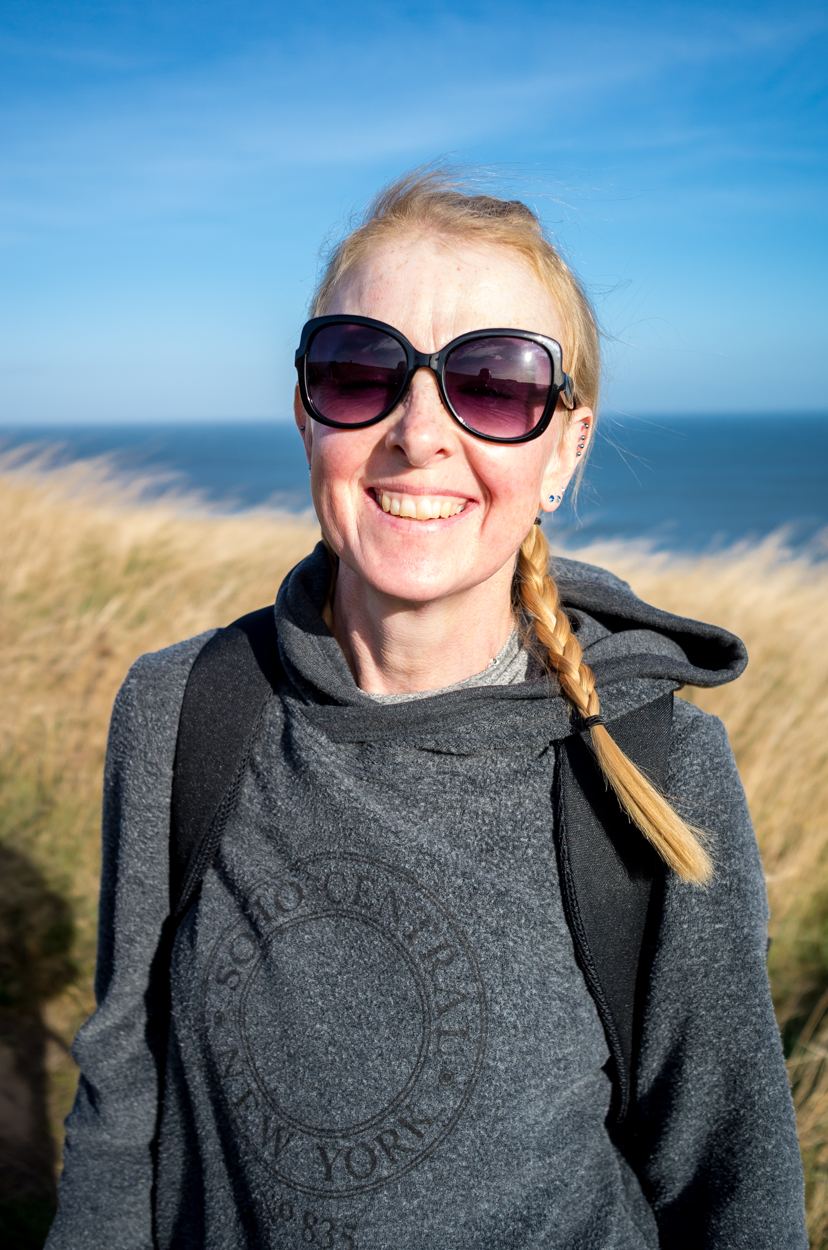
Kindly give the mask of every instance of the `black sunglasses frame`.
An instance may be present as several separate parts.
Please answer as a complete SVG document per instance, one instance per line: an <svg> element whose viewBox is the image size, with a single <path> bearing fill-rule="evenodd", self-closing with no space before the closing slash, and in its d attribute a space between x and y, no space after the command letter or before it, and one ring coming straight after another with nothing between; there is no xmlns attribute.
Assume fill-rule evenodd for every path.
<svg viewBox="0 0 828 1250"><path fill-rule="evenodd" d="M572 380L563 370L561 345L555 340L540 334L522 330L498 328L476 330L456 337L436 353L418 352L402 333L393 326L374 319L355 315L333 314L308 320L303 327L295 359L300 394L305 408L315 420L335 429L361 429L379 423L396 408L409 389L414 373L421 368L429 369L435 378L443 405L462 429L476 437L490 442L507 444L528 442L540 436L548 426L556 409L558 399L563 393L567 408L574 408L576 404ZM523 339L538 344L545 349L552 362L552 380L548 399L540 421L528 433L508 438L484 434L470 427L453 408L445 388L445 372L447 359L453 350L470 341L498 336ZM375 417L359 423L343 423L332 420L317 409L310 398L307 383L307 363L309 350L317 333L326 326L343 324L359 325L374 328L393 338L404 349L407 365L406 375L394 401Z"/></svg>

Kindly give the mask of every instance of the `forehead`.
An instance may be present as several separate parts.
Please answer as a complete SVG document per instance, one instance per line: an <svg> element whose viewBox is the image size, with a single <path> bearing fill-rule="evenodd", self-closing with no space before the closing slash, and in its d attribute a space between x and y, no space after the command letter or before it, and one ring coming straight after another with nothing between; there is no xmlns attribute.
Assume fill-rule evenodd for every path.
<svg viewBox="0 0 828 1250"><path fill-rule="evenodd" d="M421 234L397 238L376 244L337 287L327 312L369 316L396 326L421 350L432 351L466 331L497 327L530 330L561 340L562 326L553 299L527 261L505 246L475 244Z"/></svg>

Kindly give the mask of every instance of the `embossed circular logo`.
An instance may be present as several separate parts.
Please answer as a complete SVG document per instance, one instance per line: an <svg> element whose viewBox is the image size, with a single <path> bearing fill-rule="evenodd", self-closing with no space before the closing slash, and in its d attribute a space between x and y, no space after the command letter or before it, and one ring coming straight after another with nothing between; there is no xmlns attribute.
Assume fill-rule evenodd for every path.
<svg viewBox="0 0 828 1250"><path fill-rule="evenodd" d="M436 897L406 873L369 857L333 852L303 859L286 875L261 881L250 899L249 918L230 928L215 945L204 982L205 1020L216 1083L235 1120L256 1153L278 1179L301 1192L340 1197L377 1188L417 1166L447 1137L466 1107L482 1067L487 1028L486 995L475 955L456 921Z"/></svg>

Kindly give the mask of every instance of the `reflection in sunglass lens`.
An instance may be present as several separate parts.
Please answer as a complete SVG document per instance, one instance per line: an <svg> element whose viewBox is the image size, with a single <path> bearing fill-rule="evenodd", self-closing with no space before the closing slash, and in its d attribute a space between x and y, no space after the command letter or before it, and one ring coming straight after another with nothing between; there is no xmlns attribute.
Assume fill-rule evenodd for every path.
<svg viewBox="0 0 828 1250"><path fill-rule="evenodd" d="M393 406L404 384L407 366L405 351L394 338L372 327L350 324L334 324L322 328L313 339L308 353L306 378L309 397L317 411L324 417L343 425L357 425L372 420Z"/></svg>
<svg viewBox="0 0 828 1250"><path fill-rule="evenodd" d="M472 340L461 344L449 354L445 371L445 390L455 412L469 429L486 436L506 439L523 437L536 427L542 419L552 384L552 361L545 348L529 340L501 336Z"/></svg>

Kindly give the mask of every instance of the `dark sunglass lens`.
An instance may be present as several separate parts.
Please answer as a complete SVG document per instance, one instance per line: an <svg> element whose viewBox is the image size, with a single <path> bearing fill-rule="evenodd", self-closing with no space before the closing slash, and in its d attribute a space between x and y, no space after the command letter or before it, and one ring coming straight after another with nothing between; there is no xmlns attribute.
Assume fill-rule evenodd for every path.
<svg viewBox="0 0 828 1250"><path fill-rule="evenodd" d="M306 377L309 397L318 412L338 425L357 425L370 421L393 406L404 384L407 366L405 350L394 338L374 328L355 324L336 324L322 327L314 336L308 353Z"/></svg>
<svg viewBox="0 0 828 1250"><path fill-rule="evenodd" d="M531 432L541 421L552 386L552 361L545 348L529 340L504 336L471 340L452 350L446 363L445 378L446 393L456 413L470 430L494 438L519 438Z"/></svg>

